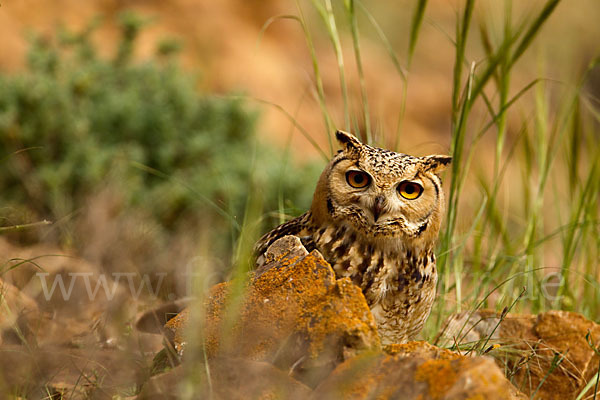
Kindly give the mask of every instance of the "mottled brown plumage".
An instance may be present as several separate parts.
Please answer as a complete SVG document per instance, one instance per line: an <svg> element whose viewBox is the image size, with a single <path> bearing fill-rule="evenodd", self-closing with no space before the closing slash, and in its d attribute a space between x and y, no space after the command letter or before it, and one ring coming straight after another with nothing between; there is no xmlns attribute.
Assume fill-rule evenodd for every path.
<svg viewBox="0 0 600 400"><path fill-rule="evenodd" d="M272 242L286 235L298 235L309 251L317 248L332 266L338 277L349 277L362 289L376 321L383 343L399 343L407 341L419 333L430 311L435 295L437 276L433 249L444 211L444 199L439 174L450 162L452 158L444 156L415 157L369 146L362 143L353 135L339 131L335 135L344 148L328 163L318 182L310 211L281 225L265 235L257 243L255 249L260 264L262 256Z"/></svg>

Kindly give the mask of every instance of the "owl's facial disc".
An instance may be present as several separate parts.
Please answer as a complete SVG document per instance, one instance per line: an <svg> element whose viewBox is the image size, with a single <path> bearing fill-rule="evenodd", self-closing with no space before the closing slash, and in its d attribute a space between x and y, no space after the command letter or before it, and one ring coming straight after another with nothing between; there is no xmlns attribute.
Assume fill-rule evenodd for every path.
<svg viewBox="0 0 600 400"><path fill-rule="evenodd" d="M431 215L436 206L436 191L427 178L421 179L413 175L397 177L390 182L381 183L374 180L372 184L372 190L365 193L355 201L363 211L364 221L374 233L389 236L395 236L404 235L410 237L417 237L428 227Z"/></svg>
<svg viewBox="0 0 600 400"><path fill-rule="evenodd" d="M437 233L435 211L441 208L443 199L438 176L427 168L423 168L421 159L414 157L377 149L372 149L370 157L362 156L360 152L354 153L346 149L338 154L331 162L331 168L325 176L328 187L326 191L328 197L320 203L323 210L335 220L353 225L359 231L370 237L397 237L414 238L421 237L424 232L429 232L427 237L433 237L431 232ZM368 151L370 147L364 146L361 150Z"/></svg>

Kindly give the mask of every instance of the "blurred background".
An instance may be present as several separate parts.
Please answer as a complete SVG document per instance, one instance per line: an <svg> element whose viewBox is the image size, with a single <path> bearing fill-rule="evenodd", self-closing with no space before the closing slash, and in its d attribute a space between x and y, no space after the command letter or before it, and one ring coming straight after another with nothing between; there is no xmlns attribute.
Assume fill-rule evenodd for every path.
<svg viewBox="0 0 600 400"><path fill-rule="evenodd" d="M335 147L330 141L335 128L352 131L376 145L415 155L453 154L456 166L445 174L450 214L442 232L439 251L440 297L424 335L431 338L447 314L470 306L505 307L537 312L549 308L573 309L600 319L598 195L598 101L600 70L594 63L599 54L600 4L596 1L478 1L469 16L464 14L466 1L347 1L55 0L51 4L37 0L8 0L0 8L0 202L0 222L6 268L27 249L43 244L44 253L68 252L104 272L168 273L157 298L168 301L189 294L177 279L190 270L201 273L206 285L226 279L260 234L307 209L319 174ZM480 81L482 90L467 100Z"/></svg>

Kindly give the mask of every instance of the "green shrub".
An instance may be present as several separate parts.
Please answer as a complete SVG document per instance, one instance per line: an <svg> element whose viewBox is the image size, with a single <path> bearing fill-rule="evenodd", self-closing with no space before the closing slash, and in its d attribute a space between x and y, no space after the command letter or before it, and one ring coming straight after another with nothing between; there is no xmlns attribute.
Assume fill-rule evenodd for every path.
<svg viewBox="0 0 600 400"><path fill-rule="evenodd" d="M197 223L224 237L228 249L242 220L249 192L259 187L265 211L281 209L281 204L308 207L316 175L315 167L296 175L283 170L287 157L269 146L257 142L255 135L257 114L247 110L241 100L198 94L194 76L181 70L169 54L177 49L173 41L159 44L155 59L143 62L131 61L137 34L142 24L137 16L127 15L121 19L123 36L113 59L99 57L90 39L91 28L79 34L62 32L56 41L34 39L29 54L27 71L18 75L0 75L0 142L2 146L0 177L2 212L6 215L18 208L25 220L7 221L13 223L31 222L43 218L61 222L83 207L87 198L109 183L119 187L127 205L145 211L168 232L178 228L183 223Z"/></svg>

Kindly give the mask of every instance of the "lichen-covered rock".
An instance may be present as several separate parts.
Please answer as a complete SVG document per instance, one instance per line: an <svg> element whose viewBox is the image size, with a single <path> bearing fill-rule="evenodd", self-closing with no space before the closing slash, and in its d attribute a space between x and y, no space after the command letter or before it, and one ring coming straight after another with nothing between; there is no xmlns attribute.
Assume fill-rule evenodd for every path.
<svg viewBox="0 0 600 400"><path fill-rule="evenodd" d="M467 399L496 400L525 399L506 379L499 368L488 357L467 357L421 342L410 342L405 344L387 346L385 350L388 354L376 352L362 354L339 365L333 372L313 393L312 399L374 399L389 400L393 399L404 400L450 400Z"/></svg>
<svg viewBox="0 0 600 400"><path fill-rule="evenodd" d="M329 371L338 363L362 350L378 349L380 345L375 323L360 289L344 278L336 280L334 271L317 250L308 254L296 237L287 236L277 241L269 248L263 267L257 271L248 286L238 315L228 315L230 297L231 283L222 283L212 288L205 307L205 347L209 357L226 354L258 360L269 360L278 367L301 374L309 367L313 374L316 369L321 369L319 376ZM189 319L189 311L185 311L167 323L166 330L171 333L176 349L181 353L185 344L184 329ZM227 331L227 321L236 320L231 329Z"/></svg>
<svg viewBox="0 0 600 400"><path fill-rule="evenodd" d="M449 318L440 337L442 341L474 344L484 342L501 345L492 352L499 366L506 367L507 374L518 389L530 396L536 393L535 399L562 400L575 399L597 371L600 358L591 346L600 347L600 326L577 313L562 311L551 311L535 315L503 315L495 311L484 310L473 312L466 312L454 315ZM592 389L586 394L593 396Z"/></svg>
<svg viewBox="0 0 600 400"><path fill-rule="evenodd" d="M414 341L401 344L391 344L384 347L384 352L392 356L409 357L418 357L426 359L445 359L452 360L461 358L461 354L446 349L440 348L423 341Z"/></svg>

